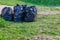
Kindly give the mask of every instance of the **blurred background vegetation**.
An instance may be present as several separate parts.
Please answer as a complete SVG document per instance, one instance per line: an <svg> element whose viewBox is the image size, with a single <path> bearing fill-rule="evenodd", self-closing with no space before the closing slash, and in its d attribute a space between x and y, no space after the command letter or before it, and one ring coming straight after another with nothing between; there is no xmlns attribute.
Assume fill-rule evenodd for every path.
<svg viewBox="0 0 60 40"><path fill-rule="evenodd" d="M0 0L0 4L5 4L10 5L14 5L18 3L19 4L26 4L31 5L35 5L48 6L60 6L60 0Z"/></svg>

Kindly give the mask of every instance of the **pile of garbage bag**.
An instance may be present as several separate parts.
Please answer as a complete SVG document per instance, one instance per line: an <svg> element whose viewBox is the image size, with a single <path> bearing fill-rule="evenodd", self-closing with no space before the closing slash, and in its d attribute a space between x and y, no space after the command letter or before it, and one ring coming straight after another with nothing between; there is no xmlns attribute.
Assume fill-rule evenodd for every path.
<svg viewBox="0 0 60 40"><path fill-rule="evenodd" d="M24 22L22 21L28 22L32 22L36 20L37 16L37 8L34 6L21 5L18 4L14 6L13 9L9 7L5 7L3 8L1 14L2 12L1 16L4 17L2 18L9 21L20 22Z"/></svg>

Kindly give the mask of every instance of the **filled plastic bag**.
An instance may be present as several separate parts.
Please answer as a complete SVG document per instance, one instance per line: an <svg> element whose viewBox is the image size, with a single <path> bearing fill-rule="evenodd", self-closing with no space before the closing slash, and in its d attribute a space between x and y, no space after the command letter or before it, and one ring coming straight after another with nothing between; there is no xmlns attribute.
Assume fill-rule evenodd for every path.
<svg viewBox="0 0 60 40"><path fill-rule="evenodd" d="M17 4L18 5L14 6L14 21L17 22L22 22L23 11L23 7L21 5Z"/></svg>
<svg viewBox="0 0 60 40"><path fill-rule="evenodd" d="M35 6L29 6L31 7L27 7L26 12L27 10L27 13L25 17L25 21L27 22L31 22L36 20L37 12L37 10Z"/></svg>
<svg viewBox="0 0 60 40"><path fill-rule="evenodd" d="M37 16L37 8L34 6L29 6L29 7L26 5L21 5L17 4L17 5L13 7L13 11L12 8L8 7L4 7L2 10L2 17L6 20L12 21L11 20L15 22L23 22L21 21L30 22L35 21Z"/></svg>
<svg viewBox="0 0 60 40"><path fill-rule="evenodd" d="M23 9L23 14L22 19L24 22L24 19L27 13L26 8L27 10L27 5L22 5Z"/></svg>
<svg viewBox="0 0 60 40"><path fill-rule="evenodd" d="M5 20L12 21L12 18L13 14L12 16L13 13L11 8L9 7L4 7L2 10L2 14L1 15Z"/></svg>

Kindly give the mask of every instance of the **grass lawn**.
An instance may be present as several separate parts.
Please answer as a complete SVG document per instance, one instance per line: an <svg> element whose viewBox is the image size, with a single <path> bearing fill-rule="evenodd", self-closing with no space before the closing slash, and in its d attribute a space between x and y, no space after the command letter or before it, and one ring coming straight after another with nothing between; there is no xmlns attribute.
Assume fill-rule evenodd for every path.
<svg viewBox="0 0 60 40"><path fill-rule="evenodd" d="M36 22L22 22L22 23L9 22L9 21L5 21L5 20L3 20L3 23L1 22L2 20L0 20L0 24L3 24L5 27L1 27L1 25L0 25L0 40L26 40L27 38L31 40L33 36L39 35L42 36L44 33L45 35L49 35L49 36L60 36L60 15L58 14L57 15L38 15L37 20ZM4 23L4 24L3 23ZM55 40L56 40L56 39ZM57 40L58 40L58 39Z"/></svg>
<svg viewBox="0 0 60 40"><path fill-rule="evenodd" d="M39 35L39 36L43 36L44 34L50 36L55 36L53 37L58 36L60 36L60 14L52 15L53 14L49 15L37 15L37 21L35 22L21 22L23 23L20 22L18 23L10 21L6 21L0 17L0 40L26 40L28 37L29 40L33 40L33 37ZM15 0L0 0L0 4L9 5L13 5L11 6L18 4L16 3L21 4L27 4L28 6L33 5L37 5L35 6L40 5L38 6L39 8L41 4L42 7L37 9L40 11L41 8L41 10L45 10L58 11L59 13L60 9L56 8L51 8L53 7L49 8L47 7L46 9L45 6L49 6L49 5L53 6L57 6L60 5L60 0L54 0L56 1L52 0L47 1L49 0L44 1L46 0L44 0L40 2L39 0L37 1L38 0L33 1L33 0L32 1L28 0L17 0L19 1ZM60 40L60 38L55 38L57 39L53 39L56 40Z"/></svg>

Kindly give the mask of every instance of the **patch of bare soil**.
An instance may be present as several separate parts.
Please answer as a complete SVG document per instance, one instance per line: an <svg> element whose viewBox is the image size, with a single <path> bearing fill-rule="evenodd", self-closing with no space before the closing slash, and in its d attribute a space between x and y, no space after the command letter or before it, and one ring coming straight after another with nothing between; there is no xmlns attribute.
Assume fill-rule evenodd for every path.
<svg viewBox="0 0 60 40"><path fill-rule="evenodd" d="M38 11L37 9L39 15L40 14L44 14L42 15L53 14L60 14L60 12L59 11L55 11L49 10L47 9L46 8L50 8L52 7L45 7L41 8L43 7L37 7ZM53 7L56 8L60 9L60 7ZM43 9L44 8L45 8L45 9Z"/></svg>
<svg viewBox="0 0 60 40"><path fill-rule="evenodd" d="M45 35L41 36L37 35L38 36L33 36L35 37L31 40L53 40L58 39L59 40L60 38L60 36L51 36Z"/></svg>

